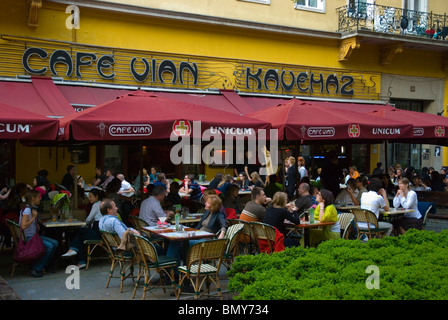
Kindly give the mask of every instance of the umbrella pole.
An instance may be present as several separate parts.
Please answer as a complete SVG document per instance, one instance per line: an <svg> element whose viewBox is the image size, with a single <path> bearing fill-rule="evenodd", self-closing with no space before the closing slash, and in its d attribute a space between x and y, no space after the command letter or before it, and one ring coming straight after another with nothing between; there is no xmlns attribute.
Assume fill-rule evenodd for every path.
<svg viewBox="0 0 448 320"><path fill-rule="evenodd" d="M78 150L73 150L72 152L74 167L74 176L73 195L73 209L71 210L76 211L78 208L78 194L77 179L78 181L77 175L78 177L77 170L77 166L79 162L79 155L80 151Z"/></svg>
<svg viewBox="0 0 448 320"><path fill-rule="evenodd" d="M298 196L297 191L298 187L300 183L300 175L298 169L299 164L298 163L299 154L300 148L300 144L298 140L296 142L296 155L295 153L296 161L296 184L295 188L296 196Z"/></svg>
<svg viewBox="0 0 448 320"><path fill-rule="evenodd" d="M388 173L388 142L386 139L384 142L384 146L385 152L384 150L385 158L385 166L384 173Z"/></svg>
<svg viewBox="0 0 448 320"><path fill-rule="evenodd" d="M139 174L140 184L139 191L140 197L142 200L143 196L143 146L141 141L141 139L139 144L140 146L140 155Z"/></svg>

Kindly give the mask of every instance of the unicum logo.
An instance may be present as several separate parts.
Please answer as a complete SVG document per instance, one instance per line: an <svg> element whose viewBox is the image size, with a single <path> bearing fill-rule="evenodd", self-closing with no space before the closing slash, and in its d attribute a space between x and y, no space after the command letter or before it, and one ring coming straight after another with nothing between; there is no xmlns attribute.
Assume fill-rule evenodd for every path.
<svg viewBox="0 0 448 320"><path fill-rule="evenodd" d="M401 132L400 128L373 128L372 131L373 134L376 135L400 135L401 133Z"/></svg>
<svg viewBox="0 0 448 320"><path fill-rule="evenodd" d="M29 124L18 124L4 123L0 123L0 133L8 132L9 133L29 133L31 125Z"/></svg>

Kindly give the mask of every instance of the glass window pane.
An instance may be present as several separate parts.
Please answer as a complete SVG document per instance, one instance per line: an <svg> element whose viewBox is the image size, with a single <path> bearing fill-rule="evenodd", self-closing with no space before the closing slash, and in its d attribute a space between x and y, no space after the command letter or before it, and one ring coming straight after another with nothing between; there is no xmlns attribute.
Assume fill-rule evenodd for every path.
<svg viewBox="0 0 448 320"><path fill-rule="evenodd" d="M309 6L312 7L317 8L317 0L309 0Z"/></svg>

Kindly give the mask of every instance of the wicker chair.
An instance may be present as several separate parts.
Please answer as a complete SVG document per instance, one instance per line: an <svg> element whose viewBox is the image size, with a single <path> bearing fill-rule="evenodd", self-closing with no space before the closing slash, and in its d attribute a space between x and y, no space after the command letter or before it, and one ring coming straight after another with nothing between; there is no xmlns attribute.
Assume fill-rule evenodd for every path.
<svg viewBox="0 0 448 320"><path fill-rule="evenodd" d="M244 254L254 254L257 250L258 247L256 242L256 238L253 233L252 227L248 221L241 220L237 219L228 219L231 220L236 220L238 223L243 225L244 227L243 231L240 233L239 240L240 244L244 244ZM229 222L232 223L236 223L233 221Z"/></svg>
<svg viewBox="0 0 448 320"><path fill-rule="evenodd" d="M355 220L358 231L358 238L359 240L364 233L369 239L374 238L382 238L387 230L387 229L383 228L379 228L378 224L378 220L374 213L368 210L362 209L351 209L351 213L355 215ZM367 224L367 227L363 228L358 227L359 222L363 222Z"/></svg>
<svg viewBox="0 0 448 320"><path fill-rule="evenodd" d="M186 261L186 265L178 267L179 275L179 289L177 297L178 300L182 291L182 285L184 281L190 281L194 290L194 298L198 299L204 282L206 283L207 291L207 295L210 296L210 281L213 282L217 289L217 294L222 301L222 295L219 280L219 271L228 242L228 239L215 239L198 242L189 248Z"/></svg>
<svg viewBox="0 0 448 320"><path fill-rule="evenodd" d="M129 219L133 227L137 230L146 235L149 240L150 238L152 242L155 242L159 244L164 248L165 248L165 242L164 240L160 238L161 239L154 238L154 236L147 230L143 228L149 226L147 222L144 220L136 216L130 216Z"/></svg>
<svg viewBox="0 0 448 320"><path fill-rule="evenodd" d="M274 252L274 250L273 246L275 243L275 228L272 226L264 223L258 222L250 222L253 232L254 235L257 240L258 246L259 244L259 240L265 240L267 243L269 250L270 253Z"/></svg>
<svg viewBox="0 0 448 320"><path fill-rule="evenodd" d="M346 239L348 239L350 233L351 227L351 225L355 217L354 214L346 212L339 214L338 218L339 218L340 227L341 231L341 238Z"/></svg>
<svg viewBox="0 0 448 320"><path fill-rule="evenodd" d="M90 239L82 241L87 248L87 255L86 270L88 270L90 262L93 258L92 257L93 253L97 247L101 248L107 253L109 258L110 258L108 249L106 247L103 240L101 239Z"/></svg>
<svg viewBox="0 0 448 320"><path fill-rule="evenodd" d="M157 251L153 244L147 239L137 235L133 235L137 248L137 255L139 255L139 270L132 297L134 298L138 287L140 278L144 275L144 283L142 300L144 300L146 296L146 291L153 289L151 288L161 287L166 294L164 282L165 278L164 276L167 275L171 281L171 285L174 292L177 296L177 292L175 284L175 280L174 269L177 265L177 260L175 259L164 256L158 256ZM151 286L151 281L156 273L154 273L150 276L150 270L155 270L160 276L160 284L157 286Z"/></svg>
<svg viewBox="0 0 448 320"><path fill-rule="evenodd" d="M243 232L244 228L243 224L234 224L229 227L226 232L225 238L229 240L223 257L223 265L228 269L229 269L235 258L239 253L239 244L240 234Z"/></svg>
<svg viewBox="0 0 448 320"><path fill-rule="evenodd" d="M18 244L20 238L22 238L22 241L26 242L26 238L24 232L20 228L19 224L15 221L7 219L6 218L7 225L11 235L12 235L13 241L13 254L14 254L17 248L17 244ZM11 277L15 276L14 275L15 269L19 264L19 263L13 260L13 262L11 272Z"/></svg>
<svg viewBox="0 0 448 320"><path fill-rule="evenodd" d="M127 251L117 252L117 247L121 244L121 240L116 233L109 232L105 231L101 231L102 238L111 258L111 266L106 286L108 288L110 281L113 276L114 270L118 264L120 267L120 292L123 292L123 281L129 277L131 277L134 282L134 277L135 251ZM128 275L126 273L129 271Z"/></svg>

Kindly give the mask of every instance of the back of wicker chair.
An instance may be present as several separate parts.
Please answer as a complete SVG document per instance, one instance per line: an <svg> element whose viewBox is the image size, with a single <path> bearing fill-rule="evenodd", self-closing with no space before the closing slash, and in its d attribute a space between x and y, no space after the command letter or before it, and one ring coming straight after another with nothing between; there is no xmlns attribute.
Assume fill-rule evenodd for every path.
<svg viewBox="0 0 448 320"><path fill-rule="evenodd" d="M270 251L268 252L274 252L272 245L275 243L275 228L272 226L264 223L258 222L250 222L251 228L252 226L253 233L257 240L266 240L268 246Z"/></svg>
<svg viewBox="0 0 448 320"><path fill-rule="evenodd" d="M348 238L350 228L351 224L354 219L354 214L346 212L339 214L339 217L340 229L343 230L343 234L342 234L341 238L346 239Z"/></svg>
<svg viewBox="0 0 448 320"><path fill-rule="evenodd" d="M231 263L233 263L234 258L238 255L239 251L240 234L243 232L244 228L243 224L236 224L232 225L227 229L225 237L230 241L228 241L224 255L224 259L223 261L224 265L228 268L230 268Z"/></svg>
<svg viewBox="0 0 448 320"><path fill-rule="evenodd" d="M136 243L137 251L140 256L140 261L143 263L147 265L149 261L150 266L151 265L157 265L158 263L158 255L156 250L153 244L148 240L143 237L137 235L133 235Z"/></svg>

